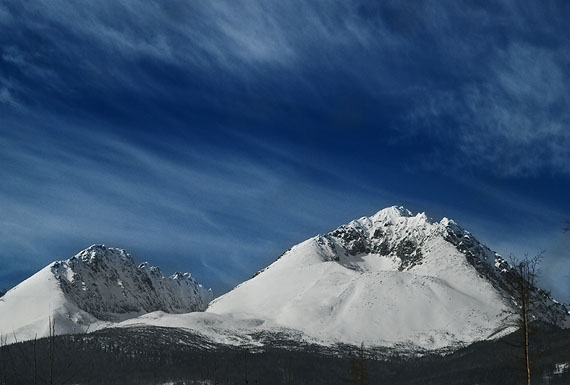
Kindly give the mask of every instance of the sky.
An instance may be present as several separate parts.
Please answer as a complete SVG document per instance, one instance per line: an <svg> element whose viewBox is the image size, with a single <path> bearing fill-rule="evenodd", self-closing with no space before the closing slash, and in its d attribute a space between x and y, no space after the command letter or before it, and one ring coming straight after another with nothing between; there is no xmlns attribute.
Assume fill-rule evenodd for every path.
<svg viewBox="0 0 570 385"><path fill-rule="evenodd" d="M64 0L1 0L0 15L0 287L12 287L52 261L67 258L94 243L127 249L137 260L159 265L165 274L186 270L219 296L269 264L292 245L390 205L400 205L437 219L452 218L501 255L533 255L544 250L541 281L558 298L570 301L570 237L563 229L570 214L570 3L566 1L402 1L318 0L286 2L274 0L123 0L75 1Z"/></svg>

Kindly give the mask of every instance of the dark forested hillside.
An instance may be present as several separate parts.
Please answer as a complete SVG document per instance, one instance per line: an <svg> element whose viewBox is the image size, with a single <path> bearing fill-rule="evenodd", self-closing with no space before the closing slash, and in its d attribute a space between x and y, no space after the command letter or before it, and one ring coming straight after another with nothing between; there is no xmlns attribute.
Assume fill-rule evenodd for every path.
<svg viewBox="0 0 570 385"><path fill-rule="evenodd" d="M371 351L364 346L364 359L359 349L341 346L325 350L313 345L289 346L277 336L266 336L265 341L272 347L262 348L215 346L199 336L179 329L157 328L134 328L130 329L108 329L86 335L62 336L0 347L0 384L26 385L37 384L195 384L349 384L354 382L355 360L362 360L355 366L366 372L365 378L369 384L411 385L416 384L450 385L469 384L507 385L520 383L522 376L521 359L510 343L516 336L506 337L499 341L477 343L450 354L412 356L397 355L389 351ZM570 384L570 373L565 365L570 362L570 330L547 329L535 336L535 384Z"/></svg>

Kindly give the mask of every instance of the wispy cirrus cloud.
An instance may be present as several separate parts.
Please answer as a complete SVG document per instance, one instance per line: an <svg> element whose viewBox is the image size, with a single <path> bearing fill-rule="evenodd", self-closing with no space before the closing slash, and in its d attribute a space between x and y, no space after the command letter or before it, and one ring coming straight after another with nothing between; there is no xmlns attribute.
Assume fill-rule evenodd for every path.
<svg viewBox="0 0 570 385"><path fill-rule="evenodd" d="M564 69L570 64L564 53L525 45L514 45L502 50L486 72L487 76L483 79L463 85L459 89L435 92L426 96L428 103L420 105L411 115L410 122L424 127L431 134L453 142L453 151L440 155L455 162L446 162L445 166L462 168L466 166L476 170L484 169L499 176L515 177L520 176L535 176L541 173L569 174L570 168L570 78Z"/></svg>
<svg viewBox="0 0 570 385"><path fill-rule="evenodd" d="M71 124L55 126L37 119L33 124L7 120L0 141L0 179L4 180L0 188L0 257L6 266L0 278L31 268L31 273L56 258L66 258L91 243L106 243L128 249L140 258L151 256L166 269L190 269L194 274L210 277L222 270L233 272L217 278L213 284L217 290L226 290L278 255L290 245L326 228L327 216L343 215L347 195L357 201L370 199L370 193L345 180L343 187L322 184L322 178L334 178L327 170L315 165L310 174L291 156L272 157L268 147L256 150L250 145L247 153L214 144L191 140L181 146L168 142L147 144L93 128ZM266 161L260 163L254 158L267 155ZM375 200L382 199L377 190ZM236 137L234 143L244 140Z"/></svg>
<svg viewBox="0 0 570 385"><path fill-rule="evenodd" d="M226 271L225 262L241 273L223 278L234 283L294 242L389 204L410 202L417 208L463 219L482 229L505 227L517 241L539 229L553 232L567 205L564 195L551 197L561 181L541 181L554 186L542 201L530 192L513 193L504 185L547 175L566 181L570 170L568 124L568 64L570 8L563 2L503 1L495 4L466 0L450 2L353 1L329 0L306 2L227 0L209 2L124 0L88 2L7 0L0 3L0 178L0 199L2 239L14 266L25 267L13 251L23 250L36 261L49 245L49 258L64 257L98 239L150 255L161 255L167 249L170 261L185 259L184 266L210 273ZM65 250L57 251L57 237L66 238ZM540 223L523 226L528 215Z"/></svg>
<svg viewBox="0 0 570 385"><path fill-rule="evenodd" d="M320 115L328 125L364 124L383 133L396 144L399 136L421 135L436 143L453 141L453 152L440 153L436 145L423 151L423 157L415 162L446 168L445 158L455 157L455 167L492 171L501 176L523 176L546 172L566 174L570 168L568 124L568 42L564 15L570 11L556 0L538 8L533 2L507 1L490 8L468 0L445 5L432 1L410 5L399 2L338 1L291 3L249 0L206 2L128 0L80 3L56 0L31 2L8 1L2 4L0 22L7 33L0 39L2 50L1 102L7 105L40 105L48 109L100 105L116 114L135 114L148 108L184 111L199 111L214 118L243 119L265 125L297 111L303 116ZM118 99L128 100L129 106L111 102ZM527 26L535 26L531 34Z"/></svg>

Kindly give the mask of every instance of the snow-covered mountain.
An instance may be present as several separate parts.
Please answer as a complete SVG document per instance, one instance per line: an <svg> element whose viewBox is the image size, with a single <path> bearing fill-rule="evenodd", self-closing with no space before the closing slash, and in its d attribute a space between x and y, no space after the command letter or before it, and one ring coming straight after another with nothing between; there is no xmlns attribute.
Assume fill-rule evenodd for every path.
<svg viewBox="0 0 570 385"><path fill-rule="evenodd" d="M517 303L507 295L513 272L508 263L451 220L432 221L423 214L414 215L404 208L394 206L350 222L329 233L311 238L291 248L275 262L228 293L209 303L213 295L187 274L176 274L166 279L159 270L144 263L137 266L126 251L100 246L92 246L66 261L55 262L11 290L0 301L0 331L11 343L14 335L20 340L48 335L49 319L55 320L57 333L69 333L111 327L123 328L154 326L188 329L216 343L261 346L267 341L288 340L287 344L309 342L324 345L343 343L410 350L452 348L499 336L513 330L506 328L505 315ZM570 326L568 310L537 288L535 294L538 318L565 327Z"/></svg>
<svg viewBox="0 0 570 385"><path fill-rule="evenodd" d="M0 300L0 333L7 342L20 341L48 335L50 322L53 321L57 334L82 332L88 330L95 330L131 318L155 311L162 311L168 313L184 313L204 310L212 297L211 291L205 289L188 274L177 273L169 277L164 277L159 268L150 266L146 263L136 265L132 257L124 250L97 245L93 245L67 260L54 262L6 293Z"/></svg>
<svg viewBox="0 0 570 385"><path fill-rule="evenodd" d="M389 207L370 217L363 217L324 235L319 235L291 248L274 263L228 293L214 300L206 311L235 318L267 320L276 325L297 330L320 341L395 347L415 347L434 349L461 345L493 337L505 331L505 313L513 303L505 295L510 268L503 258L481 244L468 232L451 220L432 221L423 214L414 215L403 207ZM541 307L541 318L563 326L568 322L568 311L546 295L537 293L543 300Z"/></svg>

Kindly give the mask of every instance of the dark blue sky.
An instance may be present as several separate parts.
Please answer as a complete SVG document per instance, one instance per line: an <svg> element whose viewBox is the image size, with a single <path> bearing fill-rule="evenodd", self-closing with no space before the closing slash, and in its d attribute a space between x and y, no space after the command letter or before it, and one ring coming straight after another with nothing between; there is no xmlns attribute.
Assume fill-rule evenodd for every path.
<svg viewBox="0 0 570 385"><path fill-rule="evenodd" d="M566 1L355 1L333 0L286 2L274 0L259 1L103 0L88 2L62 0L0 1L0 286L11 287L55 259L67 258L94 242L125 248L138 258L161 266L166 274L187 269L218 295L255 273L293 244L390 205L400 204L438 219L449 216L501 254L532 254L545 249L544 284L562 299L570 298L570 237L561 230L570 212L570 4Z"/></svg>

